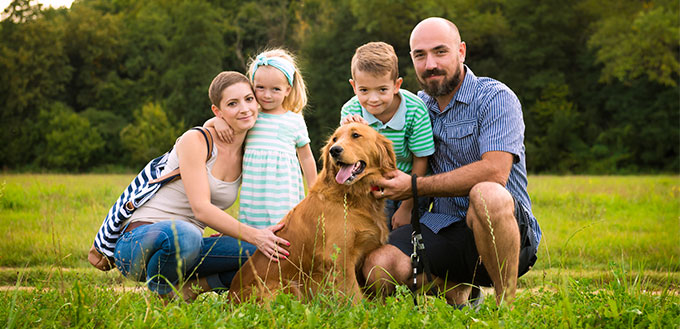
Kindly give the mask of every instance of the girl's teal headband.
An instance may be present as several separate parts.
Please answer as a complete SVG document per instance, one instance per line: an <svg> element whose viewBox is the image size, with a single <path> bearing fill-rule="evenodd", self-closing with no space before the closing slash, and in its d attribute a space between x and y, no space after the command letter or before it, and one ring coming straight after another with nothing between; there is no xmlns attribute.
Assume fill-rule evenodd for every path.
<svg viewBox="0 0 680 329"><path fill-rule="evenodd" d="M254 64L255 65L252 74L251 80L255 81L254 80L255 73L259 66L268 65L276 68L280 70L284 74L288 81L290 86L293 86L293 82L295 71L295 67L289 61L279 57L274 57L268 58L261 54L256 57Z"/></svg>

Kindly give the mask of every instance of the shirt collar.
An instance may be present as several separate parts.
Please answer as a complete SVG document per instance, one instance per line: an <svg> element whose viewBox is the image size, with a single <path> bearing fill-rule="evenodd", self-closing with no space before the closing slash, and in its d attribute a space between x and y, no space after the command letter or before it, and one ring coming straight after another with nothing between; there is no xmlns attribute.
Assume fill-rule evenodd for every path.
<svg viewBox="0 0 680 329"><path fill-rule="evenodd" d="M476 76L464 63L465 76L461 86L449 103L442 112L445 112L454 106L457 101L468 105L472 102L474 96L478 78ZM434 112L439 112L437 100L421 90L419 94L430 110L437 110Z"/></svg>
<svg viewBox="0 0 680 329"><path fill-rule="evenodd" d="M399 90L400 99L400 103L398 108L394 115L388 122L384 124L378 119L370 113L362 106L362 114L363 118L367 121L369 125L373 125L377 123L380 128L388 127L394 130L401 130L405 127L406 105L405 98L401 90Z"/></svg>

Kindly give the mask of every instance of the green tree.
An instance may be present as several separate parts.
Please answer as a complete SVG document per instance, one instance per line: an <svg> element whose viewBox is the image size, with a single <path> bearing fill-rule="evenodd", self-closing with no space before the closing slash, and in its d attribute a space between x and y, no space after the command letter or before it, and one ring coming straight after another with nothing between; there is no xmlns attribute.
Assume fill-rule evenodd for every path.
<svg viewBox="0 0 680 329"><path fill-rule="evenodd" d="M223 54L225 47L222 39L224 26L221 22L223 10L211 7L205 2L174 1L169 4L164 4L171 18L166 30L168 42L164 52L164 59L165 67L161 74L160 88L163 99L163 104L173 119L181 119L191 125L200 125L212 115L209 109L208 87L214 76L224 69L221 66Z"/></svg>
<svg viewBox="0 0 680 329"><path fill-rule="evenodd" d="M41 153L38 157L39 163L49 168L65 169L69 171L80 170L87 168L92 160L92 156L99 149L103 147L105 143L98 131L91 126L89 121L85 118L80 116L74 112L63 103L54 103L49 110L45 110L41 111L39 123L42 122L45 143Z"/></svg>
<svg viewBox="0 0 680 329"><path fill-rule="evenodd" d="M669 86L676 86L678 77L680 73L680 64L678 60L678 54L680 50L680 18L679 11L680 5L679 1L629 1L587 1L584 6L600 17L598 21L594 24L595 30L588 40L588 45L592 48L597 50L597 62L602 64L601 79L606 82L616 79L625 82L645 75L650 81Z"/></svg>
<svg viewBox="0 0 680 329"><path fill-rule="evenodd" d="M116 109L119 105L119 101L114 93L108 93L106 98L102 97L102 90L107 88L108 80L115 79L122 51L121 24L119 17L94 9L86 4L74 3L66 18L66 25L65 42L70 64L74 69L73 75L69 85L71 91L69 102L77 111L81 111L89 107L93 107L104 110Z"/></svg>
<svg viewBox="0 0 680 329"><path fill-rule="evenodd" d="M78 114L88 120L93 128L100 134L105 143L105 145L94 152L91 164L104 167L104 168L129 163L129 155L124 148L120 139L120 133L124 127L129 124L126 119L112 112L99 110L93 108L89 108Z"/></svg>
<svg viewBox="0 0 680 329"><path fill-rule="evenodd" d="M32 12L17 22L9 18L0 22L0 73L0 113L0 167L18 167L33 162L38 152L32 147L41 139L35 127L39 111L48 109L54 101L63 101L72 70L69 64L64 45L64 28L62 24L62 11L49 10L45 12ZM26 15L26 11L34 9L14 9ZM25 5L30 5L28 1L18 1Z"/></svg>
<svg viewBox="0 0 680 329"><path fill-rule="evenodd" d="M130 153L130 165L138 167L169 150L174 144L175 140L179 137L183 130L183 122L174 123L169 120L164 109L157 103L148 103L134 113L134 121L120 131L120 138L124 148Z"/></svg>
<svg viewBox="0 0 680 329"><path fill-rule="evenodd" d="M339 125L339 115L342 105L354 95L348 81L351 77L350 68L350 61L356 48L367 41L365 34L352 28L356 23L355 19L349 12L348 1L335 0L326 2L311 1L311 6L307 7L300 13L303 22L308 22L313 28L307 29L296 37L306 41L301 44L300 54L302 71L309 90L309 105L304 114L311 141L311 147L316 159L319 159L319 151L332 131Z"/></svg>

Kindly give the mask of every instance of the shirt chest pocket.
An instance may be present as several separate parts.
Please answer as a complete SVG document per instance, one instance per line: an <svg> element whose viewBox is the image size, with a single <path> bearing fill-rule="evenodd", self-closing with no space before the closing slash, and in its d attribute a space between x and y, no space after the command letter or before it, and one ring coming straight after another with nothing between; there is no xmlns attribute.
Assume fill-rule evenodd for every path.
<svg viewBox="0 0 680 329"><path fill-rule="evenodd" d="M449 139L453 139L458 140L465 139L472 136L476 129L477 125L475 121L465 121L463 122L449 123L445 125L448 140Z"/></svg>
<svg viewBox="0 0 680 329"><path fill-rule="evenodd" d="M476 137L477 135L477 122L473 120L462 121L451 123L445 125L446 131L446 142L452 155L461 166L477 160L479 153L478 141Z"/></svg>

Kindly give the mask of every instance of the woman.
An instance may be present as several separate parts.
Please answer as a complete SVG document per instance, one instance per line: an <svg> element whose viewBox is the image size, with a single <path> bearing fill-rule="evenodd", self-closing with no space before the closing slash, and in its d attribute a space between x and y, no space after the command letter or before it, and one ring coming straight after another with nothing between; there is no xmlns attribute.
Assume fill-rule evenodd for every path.
<svg viewBox="0 0 680 329"><path fill-rule="evenodd" d="M146 281L150 290L156 292L162 297L175 297L175 291L181 292L183 300L190 301L203 292L228 288L233 277L240 266L256 248L275 261L289 253L278 245L290 245L287 241L273 234L283 225L277 225L264 229L258 229L242 224L224 211L236 200L241 179L242 145L247 132L255 123L257 116L257 104L250 83L244 75L236 72L221 72L211 83L209 93L212 104L211 108L215 116L228 122L234 131L233 143L227 143L215 138L211 156L207 162L206 139L199 130L190 130L179 138L170 154L164 173L179 167L181 179L166 184L146 203L133 213L117 243L114 251L115 265L125 277L139 281ZM203 238L203 229L208 226L225 235ZM215 135L214 129L209 128L210 134Z"/></svg>

